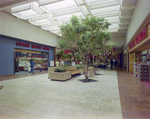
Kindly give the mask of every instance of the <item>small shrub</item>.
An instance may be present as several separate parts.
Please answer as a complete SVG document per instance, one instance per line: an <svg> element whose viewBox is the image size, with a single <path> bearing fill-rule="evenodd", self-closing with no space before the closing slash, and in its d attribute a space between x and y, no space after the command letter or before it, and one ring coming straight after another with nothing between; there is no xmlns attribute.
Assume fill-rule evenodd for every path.
<svg viewBox="0 0 150 119"><path fill-rule="evenodd" d="M76 68L79 69L83 68L83 66L81 65L76 65Z"/></svg>
<svg viewBox="0 0 150 119"><path fill-rule="evenodd" d="M54 72L64 72L67 71L63 68L64 69L55 68Z"/></svg>

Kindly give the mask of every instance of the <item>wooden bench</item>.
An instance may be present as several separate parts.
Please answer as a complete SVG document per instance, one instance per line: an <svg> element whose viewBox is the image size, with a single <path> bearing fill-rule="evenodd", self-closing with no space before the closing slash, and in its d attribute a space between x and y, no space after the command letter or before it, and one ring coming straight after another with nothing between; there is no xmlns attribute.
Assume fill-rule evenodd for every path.
<svg viewBox="0 0 150 119"><path fill-rule="evenodd" d="M66 71L71 71L71 75L80 74L84 73L83 72L82 69L78 69L74 66L69 66L71 67L65 67Z"/></svg>

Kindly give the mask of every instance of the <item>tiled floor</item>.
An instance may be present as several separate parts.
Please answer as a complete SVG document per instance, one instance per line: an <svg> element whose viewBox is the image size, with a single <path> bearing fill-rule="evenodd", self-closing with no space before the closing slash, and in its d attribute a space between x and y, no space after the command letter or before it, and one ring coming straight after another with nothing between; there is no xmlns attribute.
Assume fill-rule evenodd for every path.
<svg viewBox="0 0 150 119"><path fill-rule="evenodd" d="M100 70L101 75L97 75L92 79L98 80L98 82L84 83L78 80L84 78L84 75L79 75L72 78L72 79L65 82L51 81L48 77L47 73L40 73L38 76L36 73L33 75L28 74L27 76L23 75L17 76L10 76L0 77L4 86L4 87L0 92L0 119L58 119L122 119L122 112L121 108L119 90L118 86L117 73L115 70Z"/></svg>
<svg viewBox="0 0 150 119"><path fill-rule="evenodd" d="M93 79L98 80L98 82L84 83L78 80L84 78L84 75L79 75L72 78L72 79L65 82L51 81L48 78L47 72L39 72L34 74L26 74L11 76L6 76L0 77L0 86L5 86L0 91L0 119L150 119L150 89L148 88L130 74L120 69L116 71L117 70L110 70L104 69L106 70L100 70L100 75L95 75Z"/></svg>

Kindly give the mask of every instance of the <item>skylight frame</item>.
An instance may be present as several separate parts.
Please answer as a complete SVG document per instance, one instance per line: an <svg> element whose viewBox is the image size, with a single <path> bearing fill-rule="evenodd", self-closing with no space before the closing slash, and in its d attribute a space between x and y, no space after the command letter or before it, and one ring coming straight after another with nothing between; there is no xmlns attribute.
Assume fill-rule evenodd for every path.
<svg viewBox="0 0 150 119"><path fill-rule="evenodd" d="M50 13L56 13L70 10L75 9L79 8L78 7L77 3L73 0L61 0L60 2L56 2L49 4L41 4L39 5L41 9L43 9L45 12Z"/></svg>
<svg viewBox="0 0 150 119"><path fill-rule="evenodd" d="M38 3L36 2L31 2L33 3L29 3L27 4L21 5L11 8L12 15L16 16L17 17L24 20L36 17L41 16L43 12L38 6Z"/></svg>

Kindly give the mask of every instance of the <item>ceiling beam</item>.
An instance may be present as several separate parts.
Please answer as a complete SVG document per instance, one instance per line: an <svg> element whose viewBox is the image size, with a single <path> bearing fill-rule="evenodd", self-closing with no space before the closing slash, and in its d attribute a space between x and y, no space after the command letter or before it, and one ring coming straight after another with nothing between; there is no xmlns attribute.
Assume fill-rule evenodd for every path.
<svg viewBox="0 0 150 119"><path fill-rule="evenodd" d="M128 10L135 9L136 5L129 5L127 6L123 6L122 5L121 10Z"/></svg>

